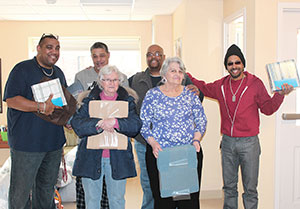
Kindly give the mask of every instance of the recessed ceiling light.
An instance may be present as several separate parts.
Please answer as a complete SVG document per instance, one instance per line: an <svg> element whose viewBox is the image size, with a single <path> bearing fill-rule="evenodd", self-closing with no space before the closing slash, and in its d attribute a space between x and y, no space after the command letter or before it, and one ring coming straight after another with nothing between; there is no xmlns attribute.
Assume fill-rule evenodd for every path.
<svg viewBox="0 0 300 209"><path fill-rule="evenodd" d="M45 0L47 4L55 4L57 0Z"/></svg>

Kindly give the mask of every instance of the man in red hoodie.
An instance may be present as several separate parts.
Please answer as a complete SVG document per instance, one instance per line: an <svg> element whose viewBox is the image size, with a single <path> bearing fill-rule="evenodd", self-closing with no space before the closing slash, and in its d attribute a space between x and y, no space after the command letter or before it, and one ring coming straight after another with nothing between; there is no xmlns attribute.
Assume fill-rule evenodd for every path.
<svg viewBox="0 0 300 209"><path fill-rule="evenodd" d="M238 209L238 194L237 190L238 176L238 170L240 165L244 189L243 198L244 208L249 209L256 209L258 205L258 198L257 189L259 168L260 146L258 137L259 131L259 111L266 115L270 115L277 111L283 101L284 97L293 90L293 87L287 84L282 85L282 89L270 97L262 81L254 75L243 71L246 64L245 58L239 47L233 44L228 50L225 56L224 63L225 67L229 74L223 78L207 84L203 81L198 80L189 75L193 83L202 91L205 96L218 100L221 114L221 133L223 134L221 146L222 160L222 166L224 198L224 209Z"/></svg>

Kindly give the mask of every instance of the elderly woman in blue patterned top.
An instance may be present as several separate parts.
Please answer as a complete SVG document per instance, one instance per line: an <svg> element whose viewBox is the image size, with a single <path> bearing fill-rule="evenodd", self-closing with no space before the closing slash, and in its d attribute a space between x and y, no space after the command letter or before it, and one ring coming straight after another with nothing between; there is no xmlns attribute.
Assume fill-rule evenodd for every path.
<svg viewBox="0 0 300 209"><path fill-rule="evenodd" d="M171 198L160 198L159 181L156 159L159 155L159 151L167 147L171 147L188 144L193 144L197 152L198 164L198 168L199 188L201 180L202 160L203 156L200 141L206 129L207 120L201 103L198 97L181 84L184 77L185 69L184 65L180 58L176 57L165 59L160 72L162 77L162 85L149 90L144 98L140 116L143 122L141 133L148 143L147 147L146 158L147 168L150 180L151 187L155 203L154 209L172 209L178 207L178 209L185 208L194 209L199 209L199 192L191 194L191 200L187 200L175 201Z"/></svg>

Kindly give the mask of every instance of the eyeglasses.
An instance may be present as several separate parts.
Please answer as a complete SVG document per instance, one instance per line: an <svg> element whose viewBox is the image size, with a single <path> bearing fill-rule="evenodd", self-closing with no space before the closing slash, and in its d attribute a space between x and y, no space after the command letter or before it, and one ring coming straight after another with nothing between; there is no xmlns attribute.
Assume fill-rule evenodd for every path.
<svg viewBox="0 0 300 209"><path fill-rule="evenodd" d="M232 66L233 64L237 65L241 64L241 61L237 61L233 63L234 62L231 62L227 63L227 66Z"/></svg>
<svg viewBox="0 0 300 209"><path fill-rule="evenodd" d="M115 83L121 81L118 79L100 79L104 82L105 82L109 83L111 82Z"/></svg>
<svg viewBox="0 0 300 209"><path fill-rule="evenodd" d="M160 57L163 55L161 53L157 51L158 52L150 53L152 52L148 52L146 55L147 57L151 57L156 56L156 57Z"/></svg>
<svg viewBox="0 0 300 209"><path fill-rule="evenodd" d="M39 46L41 42L46 38L50 38L58 40L59 36L51 33L43 33L43 34L40 39L39 42Z"/></svg>

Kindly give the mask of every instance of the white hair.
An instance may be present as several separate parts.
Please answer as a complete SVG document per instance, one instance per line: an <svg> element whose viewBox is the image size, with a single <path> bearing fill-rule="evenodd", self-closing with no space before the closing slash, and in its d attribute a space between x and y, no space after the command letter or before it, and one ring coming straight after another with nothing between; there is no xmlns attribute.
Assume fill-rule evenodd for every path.
<svg viewBox="0 0 300 209"><path fill-rule="evenodd" d="M178 57L172 57L168 58L164 61L160 71L160 75L163 77L165 76L169 69L170 64L173 63L177 63L179 64L179 68L180 68L182 72L185 72L185 68L184 64L180 58Z"/></svg>
<svg viewBox="0 0 300 209"><path fill-rule="evenodd" d="M102 78L103 80L104 75L108 75L114 72L117 73L118 77L118 78L120 81L120 83L122 83L124 79L124 78L122 74L116 66L112 65L106 65L102 68L101 68L98 74L97 82L99 87L102 89L101 82Z"/></svg>

